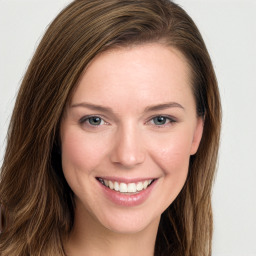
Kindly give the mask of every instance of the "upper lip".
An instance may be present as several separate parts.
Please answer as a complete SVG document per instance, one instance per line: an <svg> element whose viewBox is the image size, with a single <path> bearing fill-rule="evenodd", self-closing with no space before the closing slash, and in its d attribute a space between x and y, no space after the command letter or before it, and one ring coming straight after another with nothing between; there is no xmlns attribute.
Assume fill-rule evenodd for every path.
<svg viewBox="0 0 256 256"><path fill-rule="evenodd" d="M121 183L133 183L142 182L148 180L154 180L158 178L154 177L149 177L133 178L127 178L111 176L112 177L108 176L99 176L95 178L100 178L104 180L113 181L115 181Z"/></svg>

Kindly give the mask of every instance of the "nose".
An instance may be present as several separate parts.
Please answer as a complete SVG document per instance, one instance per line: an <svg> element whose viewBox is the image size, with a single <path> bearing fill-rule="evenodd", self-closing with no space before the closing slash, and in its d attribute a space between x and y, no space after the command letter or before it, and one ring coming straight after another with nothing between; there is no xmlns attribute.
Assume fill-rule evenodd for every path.
<svg viewBox="0 0 256 256"><path fill-rule="evenodd" d="M144 148L143 145L142 138L139 133L135 127L129 126L131 127L121 128L119 129L115 137L113 150L112 150L110 158L111 158L112 163L117 164L123 167L123 168L127 168L130 169L144 162L146 153Z"/></svg>

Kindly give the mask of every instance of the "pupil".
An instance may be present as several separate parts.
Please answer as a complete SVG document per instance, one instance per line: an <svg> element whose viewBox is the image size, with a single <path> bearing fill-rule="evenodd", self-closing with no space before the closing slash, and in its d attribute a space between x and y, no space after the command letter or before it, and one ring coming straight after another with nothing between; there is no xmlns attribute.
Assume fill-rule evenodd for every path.
<svg viewBox="0 0 256 256"><path fill-rule="evenodd" d="M101 121L101 118L97 117L93 117L89 118L89 123L92 125L100 125Z"/></svg>
<svg viewBox="0 0 256 256"><path fill-rule="evenodd" d="M166 117L161 116L157 116L159 117L154 118L154 123L157 125L162 125L166 123Z"/></svg>

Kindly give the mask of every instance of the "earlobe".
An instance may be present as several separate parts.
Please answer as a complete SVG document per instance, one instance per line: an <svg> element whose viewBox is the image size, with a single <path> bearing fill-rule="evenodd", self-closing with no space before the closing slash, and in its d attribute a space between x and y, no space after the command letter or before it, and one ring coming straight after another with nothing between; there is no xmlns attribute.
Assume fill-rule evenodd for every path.
<svg viewBox="0 0 256 256"><path fill-rule="evenodd" d="M194 133L193 140L192 142L190 155L192 155L196 154L197 151L200 144L201 139L202 137L204 126L204 121L203 117L198 117L197 122Z"/></svg>

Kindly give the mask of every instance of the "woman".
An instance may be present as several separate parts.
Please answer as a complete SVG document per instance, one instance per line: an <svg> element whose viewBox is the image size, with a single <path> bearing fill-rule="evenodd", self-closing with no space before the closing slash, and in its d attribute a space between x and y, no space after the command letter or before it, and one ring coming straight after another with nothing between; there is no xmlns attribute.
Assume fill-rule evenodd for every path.
<svg viewBox="0 0 256 256"><path fill-rule="evenodd" d="M201 35L190 17L177 4L164 0L98 0L92 1L78 0L73 2L60 13L47 30L29 66L18 95L9 130L6 153L2 167L0 190L0 202L5 207L2 232L0 236L0 255L134 255L211 255L212 223L211 192L217 157L220 131L221 111L218 87L211 61Z"/></svg>

